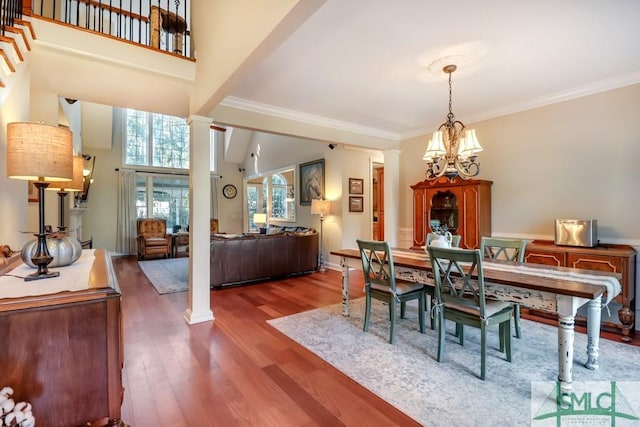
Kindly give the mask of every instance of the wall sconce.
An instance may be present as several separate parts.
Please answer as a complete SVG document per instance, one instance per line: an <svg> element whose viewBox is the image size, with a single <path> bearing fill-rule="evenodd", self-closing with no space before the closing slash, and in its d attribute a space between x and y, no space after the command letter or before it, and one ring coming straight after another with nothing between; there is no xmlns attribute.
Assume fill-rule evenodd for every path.
<svg viewBox="0 0 640 427"><path fill-rule="evenodd" d="M71 131L67 128L38 123L15 122L7 124L7 176L12 179L33 180L39 196L39 228L36 253L31 258L33 264L37 266L38 271L25 277L25 281L35 280L60 276L58 272L50 272L47 267L54 258L48 252L44 220L45 216L44 191L52 181L71 181L73 176L73 140Z"/></svg>

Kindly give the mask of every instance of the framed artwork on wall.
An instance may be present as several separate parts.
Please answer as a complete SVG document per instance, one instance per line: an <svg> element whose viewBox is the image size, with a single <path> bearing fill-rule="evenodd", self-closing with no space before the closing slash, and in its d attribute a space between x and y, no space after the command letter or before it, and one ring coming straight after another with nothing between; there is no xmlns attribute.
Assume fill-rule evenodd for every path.
<svg viewBox="0 0 640 427"><path fill-rule="evenodd" d="M39 202L39 195L38 190L35 186L33 181L28 181L28 202Z"/></svg>
<svg viewBox="0 0 640 427"><path fill-rule="evenodd" d="M349 196L349 212L363 212L363 197L361 196Z"/></svg>
<svg viewBox="0 0 640 427"><path fill-rule="evenodd" d="M310 162L300 164L300 206L311 205L311 199L324 199L324 158Z"/></svg>
<svg viewBox="0 0 640 427"><path fill-rule="evenodd" d="M364 191L363 186L364 180L362 179L353 178L349 178L349 194L364 194Z"/></svg>

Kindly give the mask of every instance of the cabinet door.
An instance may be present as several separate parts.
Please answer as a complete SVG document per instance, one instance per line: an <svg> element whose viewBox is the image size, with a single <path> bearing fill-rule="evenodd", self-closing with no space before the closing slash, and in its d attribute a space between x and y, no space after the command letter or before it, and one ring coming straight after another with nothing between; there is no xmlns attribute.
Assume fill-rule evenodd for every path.
<svg viewBox="0 0 640 427"><path fill-rule="evenodd" d="M478 219L480 214L480 196L477 186L466 186L462 188L462 200L463 204L461 225L462 223L462 232L458 234L463 235L462 242L462 247L467 248L478 248L480 245L480 235Z"/></svg>
<svg viewBox="0 0 640 427"><path fill-rule="evenodd" d="M426 245L425 240L427 231L428 211L426 194L426 190L414 190L413 193L414 219L414 246L418 247Z"/></svg>
<svg viewBox="0 0 640 427"><path fill-rule="evenodd" d="M603 255L576 253L567 253L567 267L591 270L606 272L623 273L623 263L621 258ZM623 303L623 298L626 297L625 292L628 287L621 282L622 289L620 294L615 298L619 303Z"/></svg>

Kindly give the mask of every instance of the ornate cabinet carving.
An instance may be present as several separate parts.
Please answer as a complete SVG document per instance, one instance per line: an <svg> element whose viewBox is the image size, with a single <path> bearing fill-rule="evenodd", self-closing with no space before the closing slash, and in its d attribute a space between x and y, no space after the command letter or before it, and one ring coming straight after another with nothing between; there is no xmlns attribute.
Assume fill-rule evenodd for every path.
<svg viewBox="0 0 640 427"><path fill-rule="evenodd" d="M603 327L622 333L622 339L626 341L634 325L635 303L635 279L636 253L632 246L624 245L601 244L594 248L582 247L556 246L552 241L535 240L527 245L525 256L525 262L535 263L617 273L621 273L621 292L614 300L622 306L618 312L619 323L603 321ZM579 324L584 322L584 319L576 319Z"/></svg>
<svg viewBox="0 0 640 427"><path fill-rule="evenodd" d="M481 236L491 236L491 181L475 180L463 180L457 177L450 181L446 176L434 181L422 181L412 186L414 215L413 228L413 247L418 248L425 245L426 234L432 231L432 227L438 225L446 225L451 232L462 236L461 247L466 248L479 248Z"/></svg>

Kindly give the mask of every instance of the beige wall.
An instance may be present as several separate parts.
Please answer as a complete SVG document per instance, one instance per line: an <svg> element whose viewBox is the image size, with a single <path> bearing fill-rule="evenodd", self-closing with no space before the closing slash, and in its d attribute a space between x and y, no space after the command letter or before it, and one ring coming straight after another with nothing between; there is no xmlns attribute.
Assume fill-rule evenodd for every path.
<svg viewBox="0 0 640 427"><path fill-rule="evenodd" d="M627 87L481 122L472 124L485 150L480 154L481 170L479 178L493 181L492 192L492 233L496 235L535 238L553 238L554 218L594 218L598 220L598 237L604 242L640 245L640 223L637 219L640 203L637 187L640 182L640 170L637 166L640 150L640 85ZM402 167L401 186L402 198L401 227L412 227L412 205L410 185L424 179L424 163L421 159L426 146L427 136L402 142L401 162Z"/></svg>

